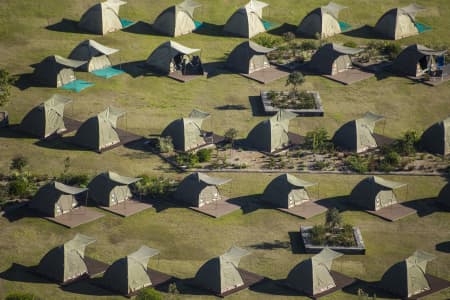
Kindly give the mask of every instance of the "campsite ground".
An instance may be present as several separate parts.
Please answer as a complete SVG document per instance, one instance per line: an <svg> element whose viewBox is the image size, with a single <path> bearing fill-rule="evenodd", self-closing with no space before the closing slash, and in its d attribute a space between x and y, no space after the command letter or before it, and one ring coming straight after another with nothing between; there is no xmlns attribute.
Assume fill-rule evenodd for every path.
<svg viewBox="0 0 450 300"><path fill-rule="evenodd" d="M71 231L44 220L28 217L12 222L0 217L0 298L13 291L31 291L47 299L91 299L90 291L69 289L64 292L55 285L27 281L27 273L4 272L14 263L28 266L35 264L46 251L70 238L77 232L94 236L98 242L87 249L87 254L109 263L144 244L161 250L160 259L149 262L151 267L183 278L192 277L202 262L223 252L232 245L248 247L254 254L242 260L242 267L274 279L283 278L296 263L308 257L285 248L290 242L289 232L297 232L300 224L322 224L324 215L305 221L270 209L259 209L250 213L237 212L220 220L214 220L184 208L170 207L158 212L149 210L125 220L107 213L105 218ZM280 80L264 87L239 75L221 74L183 84L164 77L132 73L106 80L97 78L90 74L77 73L78 78L95 82L95 86L77 94L49 88L21 86L12 90L11 103L6 107L12 123L18 123L25 113L55 92L70 96L74 101L66 111L68 116L83 120L110 105L126 109L128 113L126 119L119 122L122 127L142 135L159 134L171 120L188 114L193 107L212 113L212 117L204 123L204 128L222 134L230 127L238 128L240 138L265 117L258 116L252 105L261 89L285 89L285 80ZM46 30L46 26L60 22L62 18L76 20L95 0L71 1L49 0L35 1L2 0L0 4L0 66L15 74L24 74L33 71L29 66L52 54L67 56L75 45L84 39L92 39L122 51L112 59L126 70L148 57L151 51L168 38L138 33L117 32L103 37L85 34ZM320 91L326 115L321 118L298 118L291 123L291 130L301 135L321 125L331 133L346 121L359 117L368 110L386 116L385 136L398 137L408 129L422 130L449 115L450 83L433 88L398 77L373 78L347 87L317 76L308 76L302 88ZM366 256L346 256L336 261L334 267L337 271L369 281L377 280L387 267L418 249L429 251L439 257L428 265L431 274L450 280L450 255L436 250L435 245L450 240L448 212L434 211L431 203L445 182L441 177L392 177L392 179L409 183L408 198L421 208L421 216L411 216L393 224L365 213L349 210L343 212L344 220L360 226L368 251ZM32 139L19 138L9 131L0 130L0 173L7 174L10 161L19 152L30 160L29 170L37 174L59 175L62 171L64 158L71 157L71 171L94 174L107 169L126 175L166 173L170 177L182 178L186 175L177 173L155 155L141 150L122 147L100 155L75 149L60 143L41 144ZM450 44L449 26L450 8L446 0L417 1L430 9L418 17L420 21L434 28L431 32L399 41L402 46L416 42L439 47ZM201 57L205 64L220 61L243 39L217 36L221 30L214 30L209 34L192 34L175 39L186 46L202 49ZM410 2L389 0L369 1L342 0L338 3L352 7L342 12L341 19L357 28L365 24L374 25L378 17L389 8ZM272 1L266 15L271 22L295 24L310 10L327 2L315 0L300 5L294 0ZM362 176L326 175L304 175L303 179L320 182L320 197L333 201L348 194ZM230 197L259 194L274 175L257 174L217 174L233 178L233 183L223 187L223 193ZM246 1L231 0L221 1L203 1L196 18L210 24L223 24L231 13ZM121 17L150 23L163 8L178 1L146 1L136 0L121 8ZM275 298L273 289L262 286L259 291L243 291L230 299L264 299ZM330 41L354 41L361 44L367 44L371 39L339 35ZM355 295L340 291L326 299L357 299ZM450 297L448 290L427 299L441 299ZM227 105L245 106L243 110L223 109ZM199 299L197 294L181 298ZM104 299L114 299L106 294Z"/></svg>

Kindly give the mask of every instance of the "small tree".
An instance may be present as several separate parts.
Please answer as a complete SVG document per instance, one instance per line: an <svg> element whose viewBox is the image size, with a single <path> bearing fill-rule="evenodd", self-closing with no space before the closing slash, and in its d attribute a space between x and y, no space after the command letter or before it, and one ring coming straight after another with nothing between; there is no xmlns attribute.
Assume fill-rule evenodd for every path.
<svg viewBox="0 0 450 300"><path fill-rule="evenodd" d="M290 73L286 81L286 86L292 85L292 90L295 96L297 93L297 86L298 86L304 83L305 81L304 77L302 73L297 71L293 71L295 72Z"/></svg>
<svg viewBox="0 0 450 300"><path fill-rule="evenodd" d="M295 34L292 32L287 32L283 33L283 40L288 43L292 42L295 38Z"/></svg>
<svg viewBox="0 0 450 300"><path fill-rule="evenodd" d="M158 140L157 148L160 153L169 153L174 151L174 147L172 137L170 136L166 136L168 137L160 137Z"/></svg>
<svg viewBox="0 0 450 300"><path fill-rule="evenodd" d="M224 135L225 139L230 143L232 147L234 146L234 142L237 137L238 134L238 130L234 128L231 128L227 130Z"/></svg>
<svg viewBox="0 0 450 300"><path fill-rule="evenodd" d="M327 228L328 228L332 231L334 231L339 230L342 226L342 220L341 216L339 212L336 208L332 208L327 211L325 224Z"/></svg>
<svg viewBox="0 0 450 300"><path fill-rule="evenodd" d="M0 69L0 107L1 107L7 104L9 100L10 94L11 85L15 82L17 78L14 76L10 75L10 73L4 69Z"/></svg>
<svg viewBox="0 0 450 300"><path fill-rule="evenodd" d="M28 165L28 159L21 155L18 155L12 159L10 167L10 170L15 170L19 172L22 172L24 168Z"/></svg>
<svg viewBox="0 0 450 300"><path fill-rule="evenodd" d="M163 295L158 291L153 288L145 288L140 291L136 297L136 300L163 300Z"/></svg>
<svg viewBox="0 0 450 300"><path fill-rule="evenodd" d="M324 128L318 128L313 131L307 132L305 139L304 146L304 147L313 151L314 152L320 152L332 150L333 146L329 139L327 130Z"/></svg>
<svg viewBox="0 0 450 300"><path fill-rule="evenodd" d="M403 155L408 156L414 155L416 152L416 147L419 141L419 136L417 132L412 130L411 131L407 131L404 135L397 143L398 152Z"/></svg>
<svg viewBox="0 0 450 300"><path fill-rule="evenodd" d="M180 293L177 287L176 283L171 283L168 288L168 297L166 297L166 299L171 300L175 300L179 299L179 295Z"/></svg>

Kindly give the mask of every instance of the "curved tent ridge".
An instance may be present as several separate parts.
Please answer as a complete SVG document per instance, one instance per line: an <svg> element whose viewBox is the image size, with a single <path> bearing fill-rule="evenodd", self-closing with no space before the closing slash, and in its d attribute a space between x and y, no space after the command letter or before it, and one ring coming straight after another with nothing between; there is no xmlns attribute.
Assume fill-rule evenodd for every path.
<svg viewBox="0 0 450 300"><path fill-rule="evenodd" d="M374 134L373 133L375 126L376 123L384 119L384 116L378 115L371 112L366 112L366 114L361 118L354 121L357 123L357 128L359 124L359 126L363 126L369 129L370 133Z"/></svg>
<svg viewBox="0 0 450 300"><path fill-rule="evenodd" d="M45 109L49 109L55 111L58 115L63 116L64 114L64 106L72 102L72 99L58 94L53 94L50 98L40 105L44 107Z"/></svg>
<svg viewBox="0 0 450 300"><path fill-rule="evenodd" d="M70 56L75 53L80 47L87 47L89 50L89 54L92 56L90 57L97 56L91 53L96 51L100 53L104 55L111 55L115 53L119 52L119 49L111 48L106 46L99 43L94 40L86 40L82 42L76 47L75 47ZM95 51L92 51L93 48Z"/></svg>
<svg viewBox="0 0 450 300"><path fill-rule="evenodd" d="M340 44L333 43L328 45L331 45L332 50L334 50L334 51L344 55L353 55L361 53L365 49L347 47Z"/></svg>
<svg viewBox="0 0 450 300"><path fill-rule="evenodd" d="M296 118L297 116L298 115L294 113L284 109L280 109L275 116L271 117L270 120L279 122L288 121L289 121Z"/></svg>
<svg viewBox="0 0 450 300"><path fill-rule="evenodd" d="M112 9L113 9L116 14L119 15L119 12L120 6L127 4L127 2L126 1L116 0L108 0L100 4L107 6Z"/></svg>
<svg viewBox="0 0 450 300"><path fill-rule="evenodd" d="M443 55L449 51L447 50L435 50L424 46L419 44L414 44L416 45L412 45L409 47L415 47L416 51L424 55L435 56L439 56ZM406 49L409 48L408 46Z"/></svg>
<svg viewBox="0 0 450 300"><path fill-rule="evenodd" d="M331 262L335 259L340 257L344 255L344 254L334 251L327 247L325 247L321 252L311 257L311 260L315 263L322 263L328 266L328 265L331 266Z"/></svg>
<svg viewBox="0 0 450 300"><path fill-rule="evenodd" d="M303 188L305 188L317 185L317 183L309 182L301 179L297 177L287 173L283 175L285 177L287 182L292 185L296 187Z"/></svg>
<svg viewBox="0 0 450 300"><path fill-rule="evenodd" d="M253 12L257 14L261 19L262 17L262 9L269 6L269 4L264 2L255 0L252 0L244 6L245 9L251 12Z"/></svg>
<svg viewBox="0 0 450 300"><path fill-rule="evenodd" d="M108 179L116 183L121 184L128 185L139 181L143 179L138 177L136 178L123 176L111 171L107 171L109 172L104 173Z"/></svg>
<svg viewBox="0 0 450 300"><path fill-rule="evenodd" d="M335 18L338 19L339 14L341 10L348 8L349 7L343 6L333 2L329 2L326 6L322 6L321 9L321 13L325 12L331 15Z"/></svg>
<svg viewBox="0 0 450 300"><path fill-rule="evenodd" d="M55 181L52 184L55 189L63 193L72 195L76 195L87 191L89 189L85 188L80 188L66 185L62 183Z"/></svg>
<svg viewBox="0 0 450 300"><path fill-rule="evenodd" d="M116 128L117 126L117 121L119 117L123 116L126 112L127 111L116 108L110 106L106 109L98 114L97 116L100 120L104 120L110 123L113 128Z"/></svg>
<svg viewBox="0 0 450 300"><path fill-rule="evenodd" d="M193 174L196 178L197 176L197 180L204 183L208 185L212 185L219 186L227 183L231 181L231 179L225 179L217 177L213 177L206 174L204 173L198 172Z"/></svg>
<svg viewBox="0 0 450 300"><path fill-rule="evenodd" d="M147 269L148 260L152 257L160 254L160 251L156 249L151 248L144 245L142 245L138 250L128 255L127 258L132 259L139 263L140 264L146 269Z"/></svg>
<svg viewBox="0 0 450 300"><path fill-rule="evenodd" d="M426 8L422 6L415 4L410 4L410 5L400 8L397 9L398 14L405 14L409 15L414 21L417 13L421 11L426 10Z"/></svg>
<svg viewBox="0 0 450 300"><path fill-rule="evenodd" d="M175 8L180 9L188 13L191 18L193 19L194 10L202 6L201 4L193 0L186 0L181 3L177 4Z"/></svg>
<svg viewBox="0 0 450 300"><path fill-rule="evenodd" d="M58 55L53 55L51 58L57 63L64 66L72 68L77 68L86 63L88 61L83 61L70 59L62 57Z"/></svg>
<svg viewBox="0 0 450 300"><path fill-rule="evenodd" d="M220 256L220 258L225 260L226 261L230 262L237 268L242 257L246 256L251 254L251 252L245 249L236 246L232 246L228 251Z"/></svg>
<svg viewBox="0 0 450 300"><path fill-rule="evenodd" d="M200 51L200 49L192 48L187 47L180 44L174 41L171 41L164 43L169 46L173 49L177 51L182 54L189 55Z"/></svg>
<svg viewBox="0 0 450 300"><path fill-rule="evenodd" d="M77 251L82 258L84 258L85 248L87 246L96 242L96 239L82 234L76 234L74 238L71 240L64 243L64 247L68 249L68 250L72 250Z"/></svg>
<svg viewBox="0 0 450 300"><path fill-rule="evenodd" d="M406 183L402 183L389 180L376 176L370 176L372 177L368 177L368 179L369 181L381 186L385 188L392 189L392 190L397 189L403 187L407 185Z"/></svg>
<svg viewBox="0 0 450 300"><path fill-rule="evenodd" d="M258 53L265 54L266 54L275 50L277 49L275 48L270 48L262 46L252 41L248 41L243 43L243 44L248 43L248 47L252 50Z"/></svg>

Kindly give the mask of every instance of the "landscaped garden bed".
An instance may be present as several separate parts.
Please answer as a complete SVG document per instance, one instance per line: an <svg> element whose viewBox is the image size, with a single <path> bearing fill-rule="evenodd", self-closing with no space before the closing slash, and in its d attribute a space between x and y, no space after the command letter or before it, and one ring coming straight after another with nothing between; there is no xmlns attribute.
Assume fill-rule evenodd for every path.
<svg viewBox="0 0 450 300"><path fill-rule="evenodd" d="M295 113L299 116L323 116L324 112L319 92L313 91L305 91L294 93L286 91L261 91L260 96L261 102L265 113L271 115L277 113L281 108L291 112Z"/></svg>

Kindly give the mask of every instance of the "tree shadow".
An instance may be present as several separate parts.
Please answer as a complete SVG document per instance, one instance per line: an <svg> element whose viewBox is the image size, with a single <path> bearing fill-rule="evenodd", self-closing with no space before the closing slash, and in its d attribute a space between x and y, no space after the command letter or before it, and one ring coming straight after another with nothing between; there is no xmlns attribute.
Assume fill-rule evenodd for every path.
<svg viewBox="0 0 450 300"><path fill-rule="evenodd" d="M152 25L146 22L141 21L137 21L137 22L130 26L126 28L123 28L122 31L129 33L147 35L161 35L152 28Z"/></svg>
<svg viewBox="0 0 450 300"><path fill-rule="evenodd" d="M33 272L33 267L29 267L16 263L12 263L12 265L6 270L0 273L0 278L7 281L17 282L32 283L38 283L47 284L52 282L43 277L39 276Z"/></svg>
<svg viewBox="0 0 450 300"><path fill-rule="evenodd" d="M379 34L374 31L372 26L366 25L364 25L364 26L347 31L342 33L344 35L351 37L366 39L383 39Z"/></svg>
<svg viewBox="0 0 450 300"><path fill-rule="evenodd" d="M225 25L219 25L206 22L203 22L201 27L200 27L194 31L195 34L211 36L215 36L220 37L227 36L223 30L224 26Z"/></svg>
<svg viewBox="0 0 450 300"><path fill-rule="evenodd" d="M79 28L78 25L78 21L77 21L64 18L59 22L45 27L47 30L59 32L74 33L80 34L81 33L86 33L86 32Z"/></svg>
<svg viewBox="0 0 450 300"><path fill-rule="evenodd" d="M253 194L255 195L250 195L233 198L228 200L228 202L236 205L240 206L244 214L252 213L253 212L259 209L265 209L269 208L268 206L264 205L264 203L259 199L260 195L258 194Z"/></svg>
<svg viewBox="0 0 450 300"><path fill-rule="evenodd" d="M274 280L267 278L264 279L264 280L257 284L250 287L248 288L252 291L259 293L280 296L297 296L295 297L302 296L306 296L306 295L288 288L284 286L284 281L283 279L279 280Z"/></svg>
<svg viewBox="0 0 450 300"><path fill-rule="evenodd" d="M398 298L388 293L377 287L378 281L376 282L370 282L359 279L355 279L357 280L351 285L343 288L342 291L345 293L353 295L358 295L358 291L360 291L361 290L369 295L369 297L373 297L375 294L377 298L390 299L396 299Z"/></svg>
<svg viewBox="0 0 450 300"><path fill-rule="evenodd" d="M69 285L65 286L61 286L60 289L65 292L70 293L82 295L97 296L111 296L116 295L118 294L103 288L99 285L95 284L97 281L101 281L103 279L101 278L93 278L95 279L85 280L79 281Z"/></svg>
<svg viewBox="0 0 450 300"><path fill-rule="evenodd" d="M291 244L289 241L285 241L275 240L272 242L263 242L256 244L248 245L248 247L259 250L270 250L283 249L290 250L291 246Z"/></svg>
<svg viewBox="0 0 450 300"><path fill-rule="evenodd" d="M213 62L205 63L203 65L204 70L207 74L207 78L211 78L224 74L229 74L233 73L229 71L226 67L226 63L221 61L217 62Z"/></svg>
<svg viewBox="0 0 450 300"><path fill-rule="evenodd" d="M284 33L291 32L295 34L296 30L297 30L297 26L288 23L284 23L281 25L266 32L273 35L275 35L282 36Z"/></svg>
<svg viewBox="0 0 450 300"><path fill-rule="evenodd" d="M249 101L252 111L252 115L255 116L267 116L267 115L264 110L261 100L261 97L259 96L249 96Z"/></svg>
<svg viewBox="0 0 450 300"><path fill-rule="evenodd" d="M224 110L222 111L231 110L244 110L249 109L245 106L240 104L225 104L227 105L217 106L214 108L217 110Z"/></svg>
<svg viewBox="0 0 450 300"><path fill-rule="evenodd" d="M417 215L420 217L423 217L431 214L435 212L440 211L438 204L438 198L427 198L423 199L419 199L400 203L405 206L413 209L417 211Z"/></svg>
<svg viewBox="0 0 450 300"><path fill-rule="evenodd" d="M297 231L293 232L288 232L289 238L290 238L291 250L292 254L302 254L306 253L301 236L300 231Z"/></svg>
<svg viewBox="0 0 450 300"><path fill-rule="evenodd" d="M435 249L438 251L446 253L450 253L450 241L445 241L447 242L442 242L438 244L436 244Z"/></svg>

